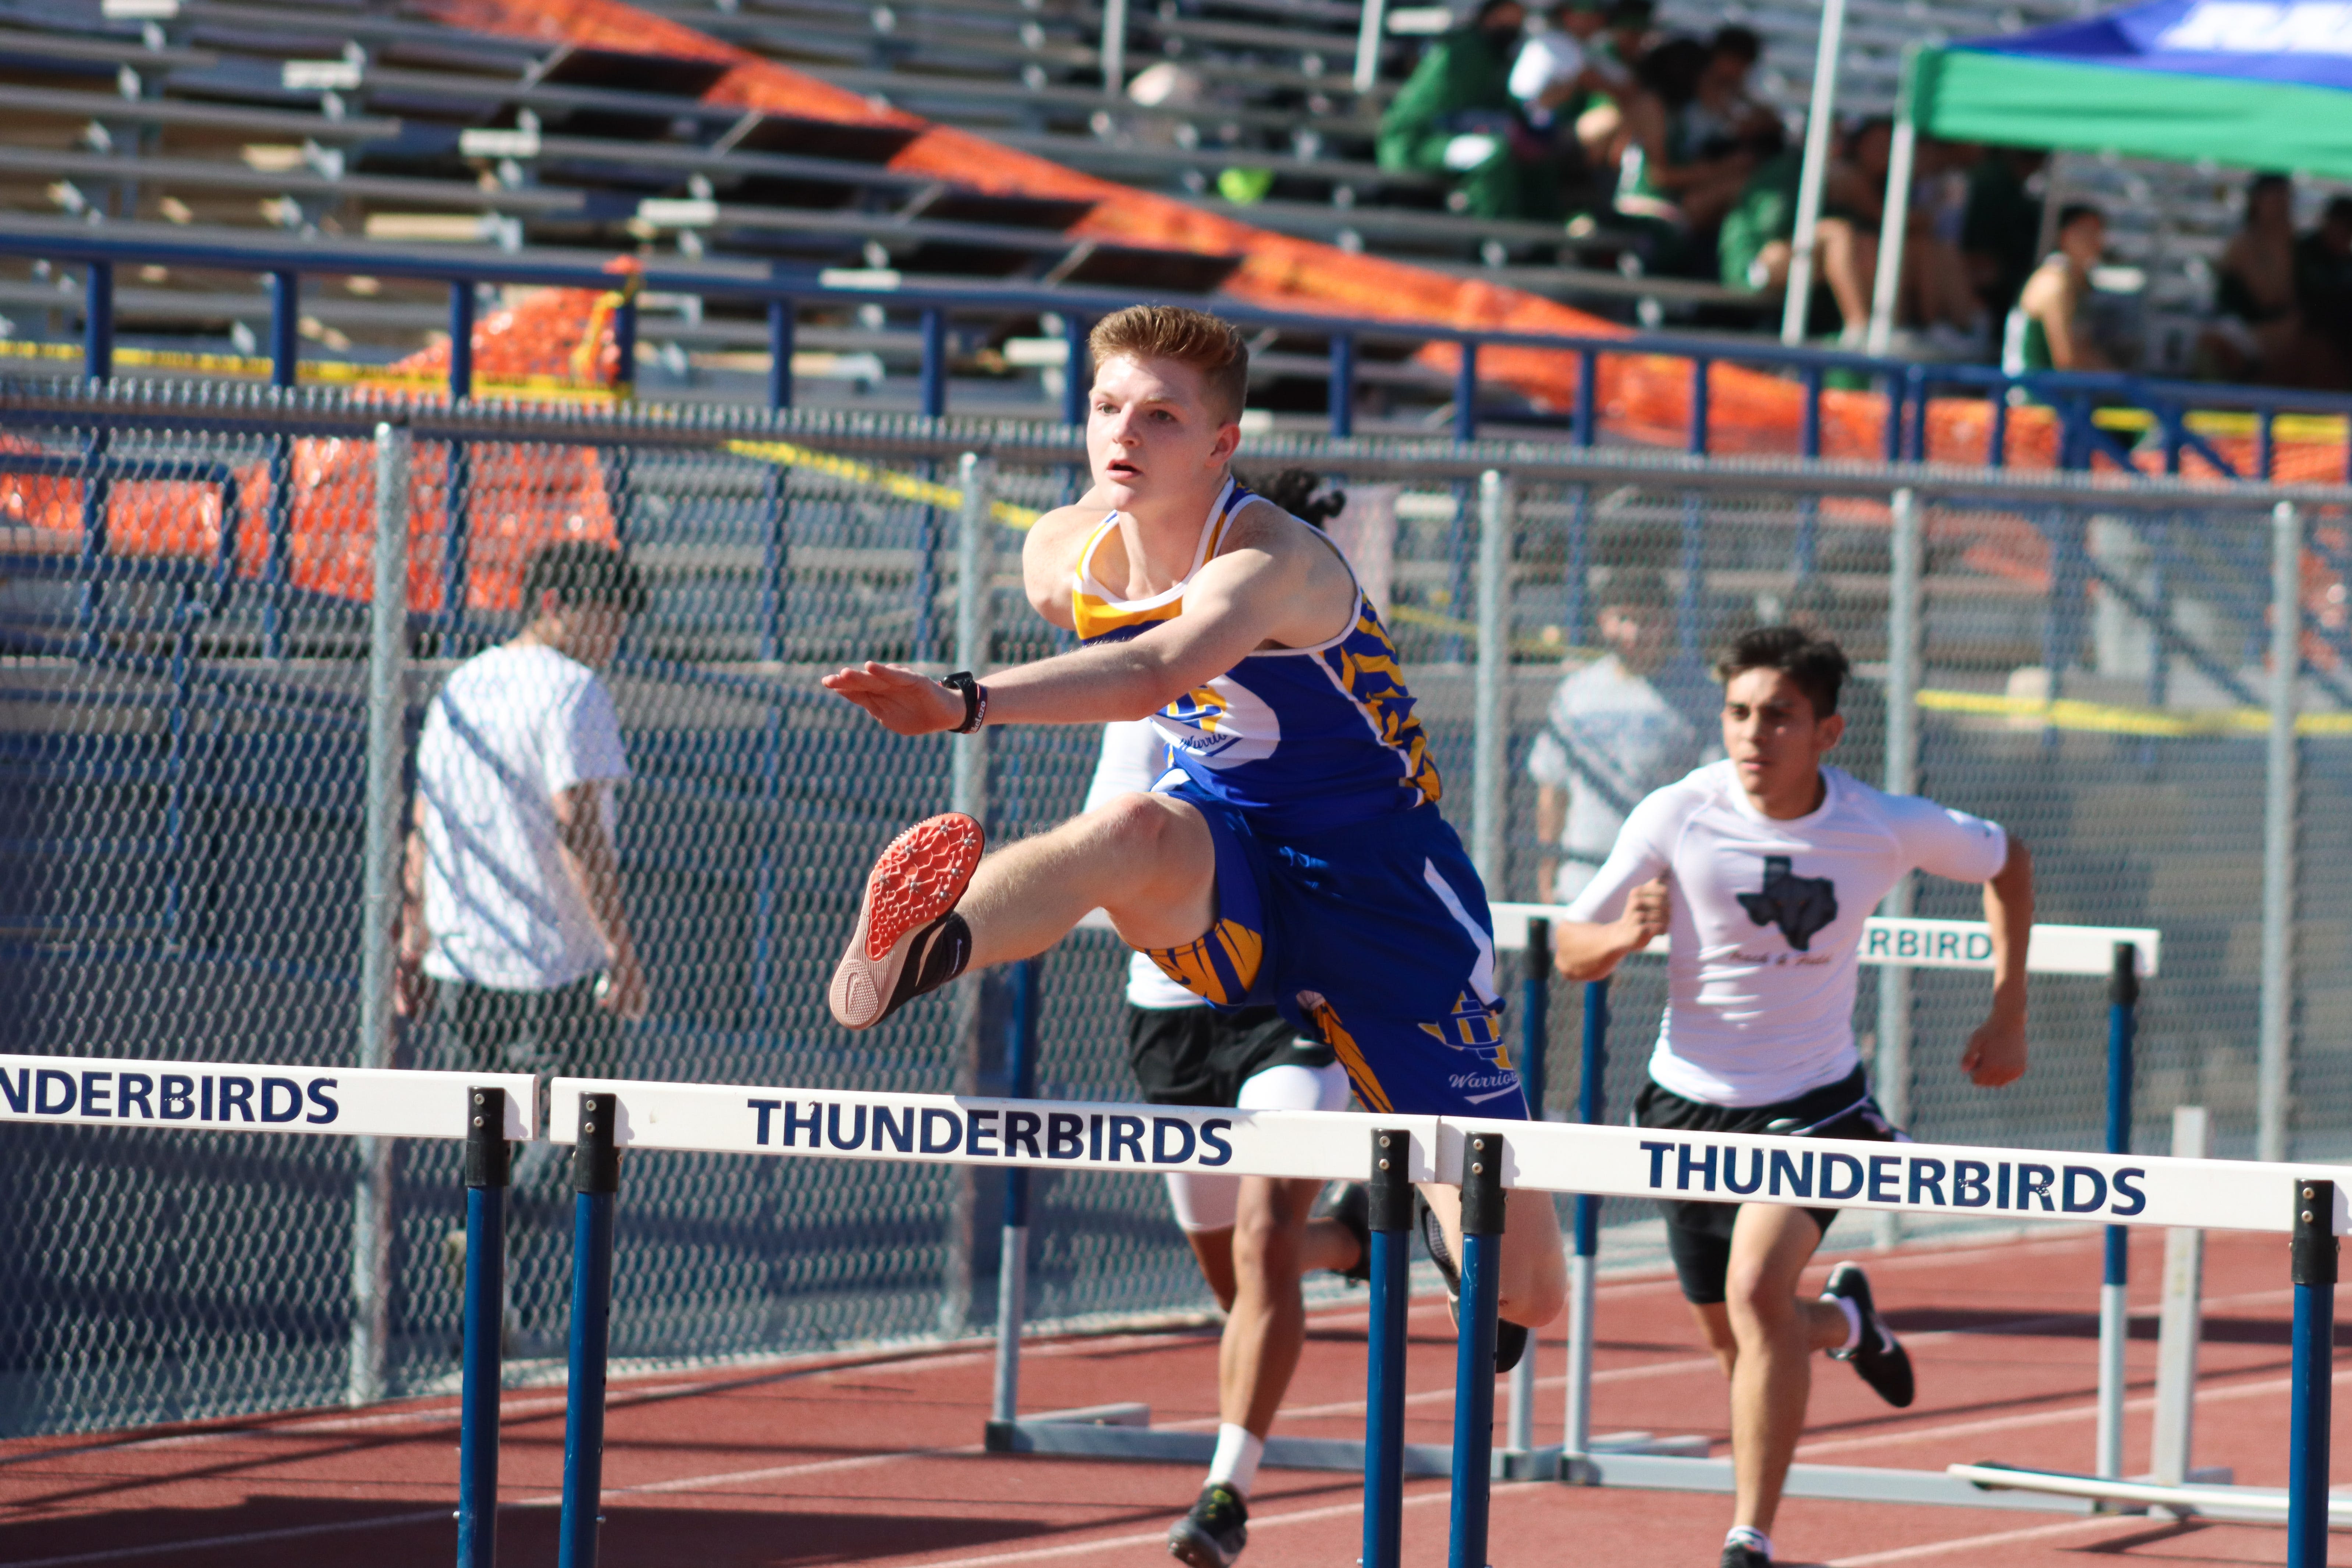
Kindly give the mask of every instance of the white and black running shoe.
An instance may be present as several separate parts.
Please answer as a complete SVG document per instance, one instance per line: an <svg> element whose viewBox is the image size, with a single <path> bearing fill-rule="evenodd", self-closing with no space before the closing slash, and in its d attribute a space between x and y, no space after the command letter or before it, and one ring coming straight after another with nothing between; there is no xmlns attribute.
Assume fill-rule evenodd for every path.
<svg viewBox="0 0 2352 1568"><path fill-rule="evenodd" d="M1245 1500L1228 1484L1213 1483L1204 1488L1190 1512L1171 1528L1167 1542L1171 1556L1193 1568L1229 1568L1247 1544Z"/></svg>
<svg viewBox="0 0 2352 1568"><path fill-rule="evenodd" d="M829 984L826 1001L837 1023L855 1031L872 1027L913 997L943 985L963 971L971 952L970 932L955 910L981 858L984 837L979 822L961 813L947 813L922 821L898 836L883 852L870 873L851 941Z"/></svg>
<svg viewBox="0 0 2352 1568"><path fill-rule="evenodd" d="M1916 1394L1913 1370L1906 1352L1875 1309L1867 1279L1860 1266L1851 1261L1838 1263L1828 1278L1823 1295L1853 1302L1860 1316L1861 1336L1853 1349L1832 1352L1832 1358L1850 1362L1865 1383L1894 1408L1907 1408Z"/></svg>
<svg viewBox="0 0 2352 1568"><path fill-rule="evenodd" d="M1439 1271L1448 1293L1449 1310L1459 1332L1459 1268L1450 1253L1442 1222L1426 1202L1416 1195L1417 1212L1426 1250ZM1510 1371L1525 1354L1529 1332L1523 1325L1497 1317L1496 1328L1496 1372L1499 1373Z"/></svg>
<svg viewBox="0 0 2352 1568"><path fill-rule="evenodd" d="M1767 1553L1744 1542L1729 1542L1723 1547L1718 1568L1773 1568L1772 1560Z"/></svg>

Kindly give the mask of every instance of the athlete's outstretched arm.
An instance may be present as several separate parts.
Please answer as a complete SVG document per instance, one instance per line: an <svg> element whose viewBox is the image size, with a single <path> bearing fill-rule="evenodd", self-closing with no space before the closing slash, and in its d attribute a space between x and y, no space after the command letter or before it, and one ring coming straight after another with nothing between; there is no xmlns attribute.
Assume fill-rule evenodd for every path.
<svg viewBox="0 0 2352 1568"><path fill-rule="evenodd" d="M2026 1069L2027 981L2025 964L2034 910L2032 858L2024 842L2012 837L2008 839L2007 858L2000 871L1984 885L1983 905L1993 950L1994 994L1990 1017L1970 1037L1960 1058L1960 1068L1979 1087L1999 1088L2017 1080Z"/></svg>
<svg viewBox="0 0 2352 1568"><path fill-rule="evenodd" d="M1234 548L1202 566L1185 590L1183 613L1123 642L1097 646L994 673L987 679L989 723L1094 723L1145 718L1182 694L1228 671L1262 645L1316 642L1339 629L1337 609L1323 615L1319 627L1300 618L1321 596L1314 589L1346 584L1344 573L1318 584L1317 544L1304 538ZM903 668L871 662L824 678L823 685L857 704L894 732L911 735L953 730L963 719L962 699L929 678Z"/></svg>

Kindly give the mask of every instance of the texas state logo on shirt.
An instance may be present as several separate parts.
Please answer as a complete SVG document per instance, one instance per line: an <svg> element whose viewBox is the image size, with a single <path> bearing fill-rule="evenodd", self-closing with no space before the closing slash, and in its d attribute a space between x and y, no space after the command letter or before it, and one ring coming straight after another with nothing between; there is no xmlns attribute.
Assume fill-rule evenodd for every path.
<svg viewBox="0 0 2352 1568"><path fill-rule="evenodd" d="M1736 899L1757 926L1777 925L1791 949L1808 952L1811 938L1835 921L1839 911L1834 885L1830 879L1796 876L1792 871L1792 857L1773 855L1762 857L1762 887L1756 892L1735 892Z"/></svg>

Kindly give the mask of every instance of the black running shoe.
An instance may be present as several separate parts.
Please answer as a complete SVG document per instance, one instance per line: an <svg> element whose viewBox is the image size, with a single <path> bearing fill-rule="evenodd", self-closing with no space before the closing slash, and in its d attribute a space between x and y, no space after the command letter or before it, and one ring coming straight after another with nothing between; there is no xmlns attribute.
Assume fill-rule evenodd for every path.
<svg viewBox="0 0 2352 1568"><path fill-rule="evenodd" d="M1744 1542L1726 1543L1722 1551L1719 1568L1773 1568L1772 1559L1769 1555Z"/></svg>
<svg viewBox="0 0 2352 1568"><path fill-rule="evenodd" d="M1371 1270L1368 1187L1364 1183L1349 1182L1328 1186L1318 1198L1309 1218L1327 1218L1340 1224L1356 1240L1359 1249L1356 1262L1345 1269L1336 1270L1341 1277L1356 1283L1368 1283Z"/></svg>
<svg viewBox="0 0 2352 1568"><path fill-rule="evenodd" d="M1833 1359L1851 1361L1860 1376L1889 1405L1897 1408L1908 1408L1915 1396L1914 1373L1906 1353L1882 1317L1876 1312L1867 1279L1860 1266L1849 1260L1835 1266L1826 1283L1824 1295L1853 1301L1861 1318L1861 1339L1853 1350L1832 1352Z"/></svg>
<svg viewBox="0 0 2352 1568"><path fill-rule="evenodd" d="M1192 1568L1229 1568L1247 1544L1247 1507L1241 1494L1223 1482L1205 1487L1189 1513L1171 1527L1167 1540L1171 1555Z"/></svg>
<svg viewBox="0 0 2352 1568"><path fill-rule="evenodd" d="M1449 1310L1459 1332L1459 1270L1448 1249L1444 1226L1433 1209L1416 1194L1417 1211L1424 1245L1448 1291ZM1498 1374L1512 1370L1526 1352L1529 1331L1522 1325L1497 1317L1496 1328L1496 1370Z"/></svg>

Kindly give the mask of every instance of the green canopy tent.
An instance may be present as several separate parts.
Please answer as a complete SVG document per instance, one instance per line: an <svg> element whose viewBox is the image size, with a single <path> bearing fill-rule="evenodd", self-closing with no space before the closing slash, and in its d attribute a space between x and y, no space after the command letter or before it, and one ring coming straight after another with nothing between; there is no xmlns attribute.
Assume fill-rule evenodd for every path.
<svg viewBox="0 0 2352 1568"><path fill-rule="evenodd" d="M1895 132L1868 344L1883 354L1891 337L1916 137L2000 143L2352 177L2352 5L2341 0L2155 0L2098 16L2003 37L1916 48L1909 57Z"/></svg>

